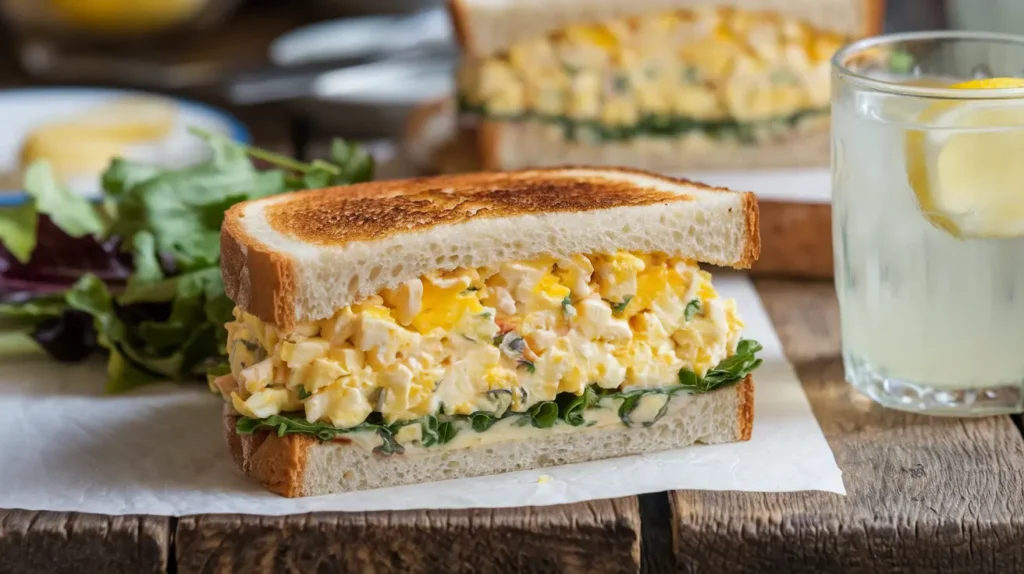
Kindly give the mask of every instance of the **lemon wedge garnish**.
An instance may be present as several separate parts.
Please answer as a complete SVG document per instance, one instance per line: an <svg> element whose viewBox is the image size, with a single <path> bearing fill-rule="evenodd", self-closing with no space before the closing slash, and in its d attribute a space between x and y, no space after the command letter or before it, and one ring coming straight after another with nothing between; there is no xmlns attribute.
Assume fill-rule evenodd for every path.
<svg viewBox="0 0 1024 574"><path fill-rule="evenodd" d="M906 138L907 175L923 214L933 224L958 237L1004 238L1024 236L1024 97L995 100L945 100L932 104L917 117L928 129L908 131ZM969 90L1024 88L1024 78L987 78L955 84L949 88Z"/></svg>

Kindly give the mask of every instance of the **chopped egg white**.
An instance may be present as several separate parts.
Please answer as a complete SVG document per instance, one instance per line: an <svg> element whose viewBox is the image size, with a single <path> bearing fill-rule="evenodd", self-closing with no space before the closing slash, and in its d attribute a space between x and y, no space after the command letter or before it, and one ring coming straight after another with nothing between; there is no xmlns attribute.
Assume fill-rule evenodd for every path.
<svg viewBox="0 0 1024 574"><path fill-rule="evenodd" d="M626 139L655 133L664 139L666 127L675 126L680 136L693 129L704 130L699 136L714 143L721 139L720 121L733 120L751 129L734 134L743 143L776 137L764 126L798 130L797 122L807 115L828 110L830 89L830 57L848 38L777 13L745 10L739 6L661 11L567 26L544 36L513 44L507 51L484 57L464 57L458 76L459 95L469 109L506 122L528 118L553 124L600 125L606 137ZM650 131L650 119L662 120L659 131Z"/></svg>
<svg viewBox="0 0 1024 574"><path fill-rule="evenodd" d="M710 277L693 262L664 255L618 252L506 263L492 268L463 269L421 277L339 310L333 317L300 325L285 333L236 308L234 321L228 325L228 346L235 386L227 394L237 413L254 419L299 410L306 420L346 428L358 425L376 411L386 422L411 421L432 414L466 415L507 409L522 413L539 402L554 400L559 393L582 394L590 384L609 389L676 385L680 368L702 374L735 351L743 327L733 301L720 299L710 283ZM415 433L419 425L406 425L403 436Z"/></svg>

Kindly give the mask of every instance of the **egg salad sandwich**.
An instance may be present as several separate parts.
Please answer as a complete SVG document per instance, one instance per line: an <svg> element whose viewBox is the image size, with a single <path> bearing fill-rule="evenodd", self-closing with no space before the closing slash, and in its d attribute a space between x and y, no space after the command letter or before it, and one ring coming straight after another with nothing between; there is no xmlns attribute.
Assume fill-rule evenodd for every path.
<svg viewBox="0 0 1024 574"><path fill-rule="evenodd" d="M624 169L562 169L485 173L369 183L275 196L234 205L227 213L222 232L222 271L226 292L235 303L235 320L227 325L230 373L211 381L225 400L225 429L233 456L245 474L289 498L537 468L682 447L750 439L753 414L752 370L759 365L757 342L740 338L743 325L733 300L720 298L698 261L746 269L759 255L758 212L754 196Z"/></svg>
<svg viewBox="0 0 1024 574"><path fill-rule="evenodd" d="M449 0L449 9L463 52L457 83L460 116L470 121L483 169L511 169L556 165L623 165L666 172L687 170L827 165L829 154L828 124L830 57L846 41L881 31L883 0L567 0Z"/></svg>

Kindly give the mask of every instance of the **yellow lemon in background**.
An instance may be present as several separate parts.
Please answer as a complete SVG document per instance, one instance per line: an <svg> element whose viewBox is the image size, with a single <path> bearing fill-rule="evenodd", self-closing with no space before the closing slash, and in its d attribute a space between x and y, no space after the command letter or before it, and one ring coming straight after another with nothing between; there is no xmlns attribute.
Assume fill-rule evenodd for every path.
<svg viewBox="0 0 1024 574"><path fill-rule="evenodd" d="M194 16L203 5L205 0L49 0L56 13L68 23L78 28L100 32L145 32L158 30L180 23Z"/></svg>
<svg viewBox="0 0 1024 574"><path fill-rule="evenodd" d="M978 237L999 238L1024 236L1024 91L1020 98L981 100L943 100L930 105L917 118L926 130L909 130L906 138L907 174L923 213L931 222L958 237ZM989 78L954 84L950 88L968 90L1024 89L1024 78Z"/></svg>

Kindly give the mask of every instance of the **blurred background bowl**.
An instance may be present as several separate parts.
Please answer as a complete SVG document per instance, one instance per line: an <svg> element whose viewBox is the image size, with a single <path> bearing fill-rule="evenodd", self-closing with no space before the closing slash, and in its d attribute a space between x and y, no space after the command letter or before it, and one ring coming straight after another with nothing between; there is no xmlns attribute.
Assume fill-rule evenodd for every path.
<svg viewBox="0 0 1024 574"><path fill-rule="evenodd" d="M376 14L400 14L411 13L430 8L444 6L444 0L310 0L316 17L332 18Z"/></svg>
<svg viewBox="0 0 1024 574"><path fill-rule="evenodd" d="M18 35L37 37L66 42L78 42L107 45L141 40L152 42L169 35L179 35L207 29L222 23L235 12L242 0L0 0L0 15L8 28Z"/></svg>

